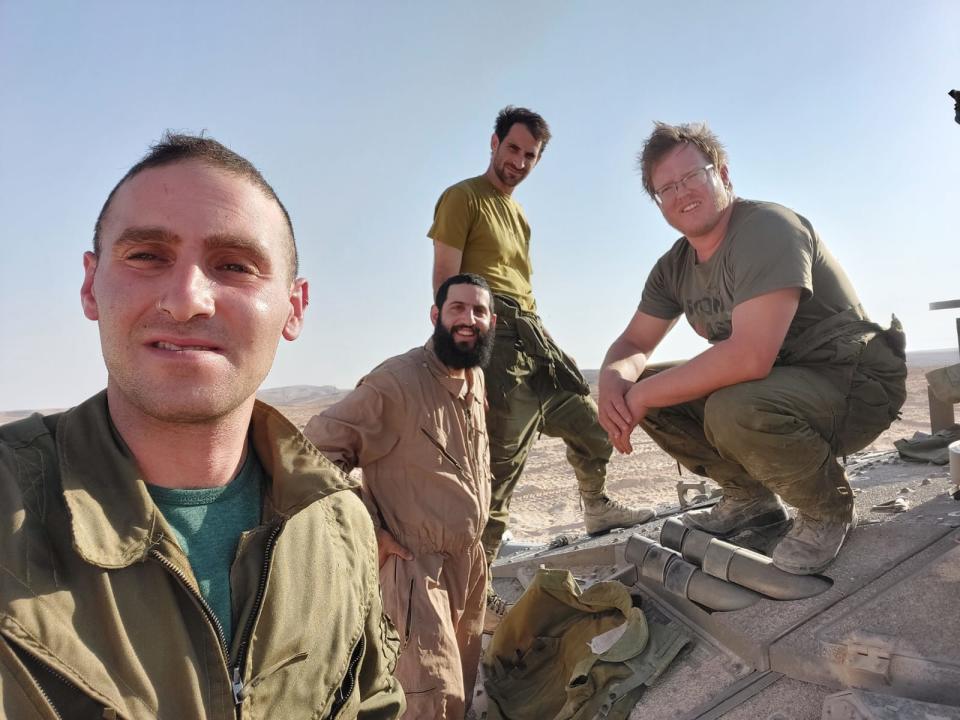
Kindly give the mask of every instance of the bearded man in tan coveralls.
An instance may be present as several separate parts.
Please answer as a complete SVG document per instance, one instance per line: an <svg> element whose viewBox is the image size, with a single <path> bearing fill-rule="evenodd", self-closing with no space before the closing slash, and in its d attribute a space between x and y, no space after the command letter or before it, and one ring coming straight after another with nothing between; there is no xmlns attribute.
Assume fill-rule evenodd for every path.
<svg viewBox="0 0 960 720"><path fill-rule="evenodd" d="M362 495L377 528L385 610L400 631L402 646L396 674L406 694L409 718L462 718L475 683L479 659L486 587L486 561L480 539L489 515L490 489L489 453L485 421L483 365L489 360L496 317L492 312L492 295L485 280L477 275L459 273L440 285L430 317L435 327L433 338L424 346L385 361L364 378L347 397L310 420L304 432L324 454L346 472L363 467Z"/></svg>

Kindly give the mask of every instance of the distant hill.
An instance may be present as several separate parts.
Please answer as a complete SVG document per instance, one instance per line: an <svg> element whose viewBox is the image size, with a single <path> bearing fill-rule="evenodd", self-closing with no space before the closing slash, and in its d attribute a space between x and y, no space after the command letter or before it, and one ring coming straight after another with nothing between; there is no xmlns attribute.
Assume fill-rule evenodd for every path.
<svg viewBox="0 0 960 720"><path fill-rule="evenodd" d="M910 368L923 369L931 369L945 366L960 362L960 351L956 348L950 349L930 350L907 352L907 363Z"/></svg>
<svg viewBox="0 0 960 720"><path fill-rule="evenodd" d="M317 411L338 401L350 391L333 386L296 385L260 390L257 394L258 398L273 405L290 410L301 408L301 412L292 414L308 417L310 412ZM907 364L913 370L922 371L945 366L960 362L960 353L956 348L946 349L914 351L907 353ZM25 417L36 411L32 410L0 410L0 425ZM596 393L599 369L582 369L583 375ZM56 409L39 410L43 415L60 411Z"/></svg>
<svg viewBox="0 0 960 720"><path fill-rule="evenodd" d="M950 349L944 349L913 351L907 352L907 364L911 369L926 370L946 366L960 362L960 350L954 348ZM585 378L590 385L596 387L599 373L599 369L581 369Z"/></svg>
<svg viewBox="0 0 960 720"><path fill-rule="evenodd" d="M49 408L51 409L28 410L18 410L0 411L0 425L15 421L29 416L36 412L38 412L43 415L50 415L61 411L63 409L55 408Z"/></svg>
<svg viewBox="0 0 960 720"><path fill-rule="evenodd" d="M295 385L261 390L256 394L259 399L270 404L280 406L297 406L319 404L327 405L349 392L332 386Z"/></svg>

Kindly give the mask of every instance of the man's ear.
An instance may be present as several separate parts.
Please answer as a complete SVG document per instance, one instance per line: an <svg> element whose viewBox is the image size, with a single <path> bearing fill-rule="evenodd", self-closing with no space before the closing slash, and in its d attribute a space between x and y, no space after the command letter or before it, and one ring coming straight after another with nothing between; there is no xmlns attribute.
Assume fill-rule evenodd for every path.
<svg viewBox="0 0 960 720"><path fill-rule="evenodd" d="M439 317L439 310L436 305L432 305L430 312L430 317L432 325L436 327Z"/></svg>
<svg viewBox="0 0 960 720"><path fill-rule="evenodd" d="M722 164L719 170L719 174L722 181L724 187L728 189L732 189L732 185L729 178L729 172L727 164Z"/></svg>
<svg viewBox="0 0 960 720"><path fill-rule="evenodd" d="M84 277L80 291L82 308L85 316L89 319L95 321L99 319L99 315L97 303L93 287L96 269L98 264L98 258L93 252L87 251L83 256Z"/></svg>
<svg viewBox="0 0 960 720"><path fill-rule="evenodd" d="M293 284L290 296L290 311L282 332L283 337L289 341L295 340L299 335L303 326L305 310L309 303L309 288L308 281L304 278L297 278Z"/></svg>
<svg viewBox="0 0 960 720"><path fill-rule="evenodd" d="M495 152L499 145L500 141L495 131L491 137L490 146L491 152Z"/></svg>
<svg viewBox="0 0 960 720"><path fill-rule="evenodd" d="M490 319L490 330L494 330L496 326L497 319L497 315L495 314L491 314Z"/></svg>

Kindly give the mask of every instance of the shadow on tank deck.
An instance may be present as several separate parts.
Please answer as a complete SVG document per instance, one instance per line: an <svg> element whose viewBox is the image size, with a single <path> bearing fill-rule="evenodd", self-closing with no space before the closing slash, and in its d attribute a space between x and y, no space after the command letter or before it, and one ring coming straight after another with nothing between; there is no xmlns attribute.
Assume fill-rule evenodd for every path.
<svg viewBox="0 0 960 720"><path fill-rule="evenodd" d="M942 467L901 462L889 454L871 461L848 466L860 521L837 559L824 573L833 583L824 593L803 600L777 601L764 598L742 610L717 613L668 592L661 584L639 575L625 559L624 550L632 532L658 539L663 520L596 538L581 538L564 547L521 552L496 562L493 569L495 588L509 601L516 600L540 566L570 569L582 586L613 577L629 583L649 617L673 619L684 624L697 641L651 686L633 711L630 718L716 718L785 720L876 717L960 718L960 592L960 503L952 498L954 487ZM732 542L768 552L778 538L743 534ZM895 514L870 511L875 506L902 497L911 509ZM851 688L867 691L828 698L833 693ZM934 712L910 701L942 704Z"/></svg>

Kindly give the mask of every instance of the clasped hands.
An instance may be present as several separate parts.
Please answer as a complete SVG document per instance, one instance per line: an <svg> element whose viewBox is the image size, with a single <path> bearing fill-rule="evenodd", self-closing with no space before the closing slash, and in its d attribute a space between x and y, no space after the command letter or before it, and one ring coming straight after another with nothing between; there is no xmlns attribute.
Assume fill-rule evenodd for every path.
<svg viewBox="0 0 960 720"><path fill-rule="evenodd" d="M615 370L603 370L599 379L599 420L601 425L607 432L611 442L616 450L624 455L633 452L630 437L633 430L650 410L643 397L643 383L635 383L625 379Z"/></svg>

